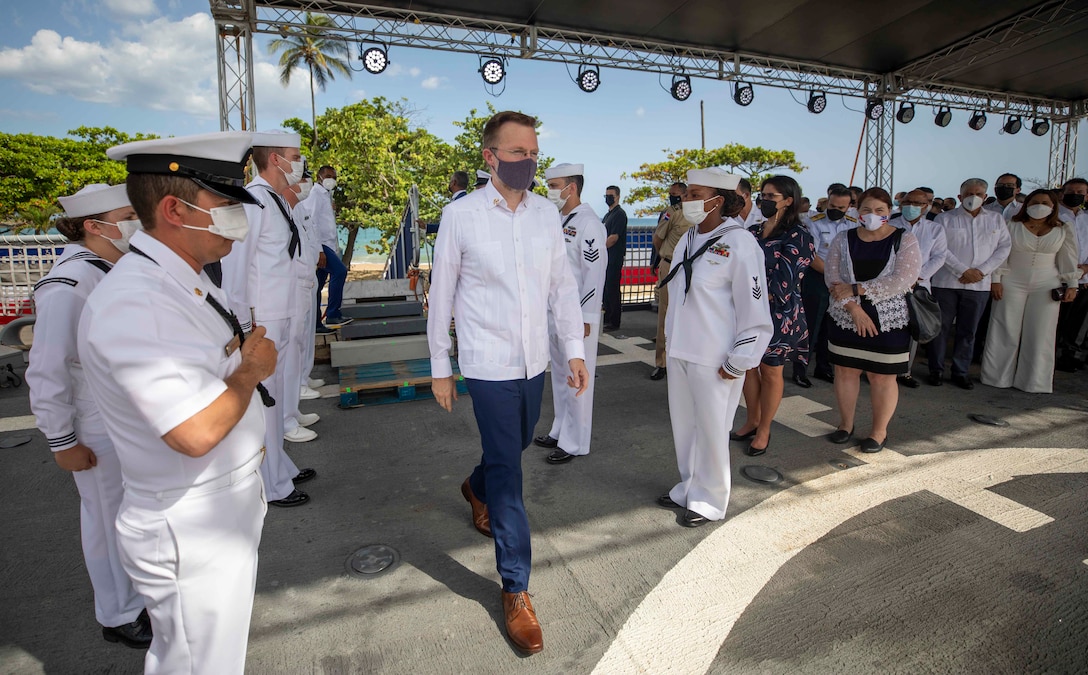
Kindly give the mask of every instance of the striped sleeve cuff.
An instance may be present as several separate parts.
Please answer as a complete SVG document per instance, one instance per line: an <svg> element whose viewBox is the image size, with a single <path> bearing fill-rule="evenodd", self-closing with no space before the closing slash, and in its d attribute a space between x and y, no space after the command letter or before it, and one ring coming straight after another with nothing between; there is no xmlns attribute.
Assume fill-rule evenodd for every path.
<svg viewBox="0 0 1088 675"><path fill-rule="evenodd" d="M728 363L724 363L723 367L726 372L735 377L740 378L745 376L745 371L739 370L732 366Z"/></svg>
<svg viewBox="0 0 1088 675"><path fill-rule="evenodd" d="M58 452L69 449L79 443L74 432L65 435L52 437L47 437L48 444L52 452Z"/></svg>

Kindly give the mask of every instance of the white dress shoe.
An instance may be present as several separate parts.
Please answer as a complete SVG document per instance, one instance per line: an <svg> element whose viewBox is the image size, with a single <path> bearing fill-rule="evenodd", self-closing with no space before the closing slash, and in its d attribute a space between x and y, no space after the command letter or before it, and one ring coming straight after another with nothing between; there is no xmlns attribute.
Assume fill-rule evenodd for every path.
<svg viewBox="0 0 1088 675"><path fill-rule="evenodd" d="M318 378L319 379L310 378L307 383L309 388L316 389L325 385L325 380Z"/></svg>
<svg viewBox="0 0 1088 675"><path fill-rule="evenodd" d="M285 434L283 438L287 441L298 443L307 442L317 438L317 433L302 426L300 426Z"/></svg>
<svg viewBox="0 0 1088 675"><path fill-rule="evenodd" d="M311 400L320 398L320 393L314 389L307 387L300 387L300 398L303 400Z"/></svg>
<svg viewBox="0 0 1088 675"><path fill-rule="evenodd" d="M309 427L316 423L320 420L320 416L316 413L306 413L300 415L297 420L300 427Z"/></svg>

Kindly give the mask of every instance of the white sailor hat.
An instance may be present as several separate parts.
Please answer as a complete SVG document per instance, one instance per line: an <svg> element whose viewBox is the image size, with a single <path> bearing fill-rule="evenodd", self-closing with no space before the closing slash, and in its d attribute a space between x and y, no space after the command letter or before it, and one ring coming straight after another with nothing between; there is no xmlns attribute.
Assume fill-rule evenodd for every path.
<svg viewBox="0 0 1088 675"><path fill-rule="evenodd" d="M235 201L254 204L259 203L245 188L245 165L251 152L254 133L241 131L230 131L132 142L107 149L107 156L116 160L126 159L128 173L167 175L189 178L206 190Z"/></svg>
<svg viewBox="0 0 1088 675"><path fill-rule="evenodd" d="M736 190L742 177L738 175L729 173L717 167L689 170L686 176L688 185L698 185L727 190Z"/></svg>
<svg viewBox="0 0 1088 675"><path fill-rule="evenodd" d="M57 198L68 218L75 218L103 214L116 209L131 205L127 194L126 185L88 184L73 195Z"/></svg>
<svg viewBox="0 0 1088 675"><path fill-rule="evenodd" d="M491 177L490 173L480 170L476 170L476 176L478 181L489 181Z"/></svg>
<svg viewBox="0 0 1088 675"><path fill-rule="evenodd" d="M280 129L271 130L253 133L253 147L292 148L300 148L300 134Z"/></svg>
<svg viewBox="0 0 1088 675"><path fill-rule="evenodd" d="M577 164L563 163L550 167L545 170L545 179L550 180L556 178L563 178L584 175L584 164Z"/></svg>

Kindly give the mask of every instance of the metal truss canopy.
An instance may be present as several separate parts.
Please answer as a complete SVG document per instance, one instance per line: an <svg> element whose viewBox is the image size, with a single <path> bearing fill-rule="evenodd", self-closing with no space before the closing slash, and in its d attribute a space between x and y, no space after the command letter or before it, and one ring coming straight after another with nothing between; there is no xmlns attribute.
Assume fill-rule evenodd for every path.
<svg viewBox="0 0 1088 675"><path fill-rule="evenodd" d="M632 70L670 76L674 74L865 98L1052 120L1052 135L1065 127L1075 149L1076 123L1088 113L1088 0L1010 0L997 4L983 0L958 0L954 7L943 0L848 0L832 11L820 0L782 0L774 5L719 5L679 0L483 0L471 2L389 2L375 0L209 0L219 33L220 105L225 127L232 127L231 116L252 128L252 34L280 34L305 25L306 12L328 15L335 27L332 32L355 44L419 48ZM866 133L869 144L866 178L890 178L895 104L889 103L881 120L870 121ZM1072 170L1073 152L1068 154L1056 177ZM868 21L843 21L861 15ZM870 185L891 185L887 179Z"/></svg>

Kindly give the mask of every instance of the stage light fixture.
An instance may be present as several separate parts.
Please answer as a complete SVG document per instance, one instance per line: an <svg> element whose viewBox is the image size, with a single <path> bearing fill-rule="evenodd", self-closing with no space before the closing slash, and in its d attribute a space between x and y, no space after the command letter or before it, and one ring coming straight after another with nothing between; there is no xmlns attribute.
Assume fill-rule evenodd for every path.
<svg viewBox="0 0 1088 675"><path fill-rule="evenodd" d="M577 83L582 92L591 93L597 90L601 82L600 79L599 71L596 67L585 65L581 65L577 78Z"/></svg>
<svg viewBox="0 0 1088 675"><path fill-rule="evenodd" d="M1037 136L1042 136L1048 133L1050 129L1050 123L1045 119L1036 119L1033 123L1031 129L1032 133Z"/></svg>
<svg viewBox="0 0 1088 675"><path fill-rule="evenodd" d="M690 77L686 75L673 75L672 82L670 89L670 93L675 100L682 101L687 100L693 92Z"/></svg>
<svg viewBox="0 0 1088 675"><path fill-rule="evenodd" d="M972 130L979 131L983 129L987 122L987 117L983 111L980 110L975 112L969 120L968 125Z"/></svg>
<svg viewBox="0 0 1088 675"><path fill-rule="evenodd" d="M819 114L825 110L827 106L826 94L824 92L812 91L807 104L807 108L810 113Z"/></svg>
<svg viewBox="0 0 1088 675"><path fill-rule="evenodd" d="M377 46L366 49L360 57L366 71L372 74L379 74L385 71L389 64L388 55L386 50Z"/></svg>
<svg viewBox="0 0 1088 675"><path fill-rule="evenodd" d="M909 102L902 102L896 115L896 119L903 124L908 124L914 119L915 111L913 104Z"/></svg>
<svg viewBox="0 0 1088 675"><path fill-rule="evenodd" d="M884 101L874 98L867 100L867 103L865 113L867 118L874 121L878 120L884 115L885 109Z"/></svg>
<svg viewBox="0 0 1088 675"><path fill-rule="evenodd" d="M1022 122L1019 116L1011 116L1007 118L1002 130L1007 134L1012 135L1018 134L1022 127Z"/></svg>
<svg viewBox="0 0 1088 675"><path fill-rule="evenodd" d="M947 127L950 123L952 118L952 114L950 109L946 107L940 108L934 119L935 124L940 127Z"/></svg>
<svg viewBox="0 0 1088 675"><path fill-rule="evenodd" d="M497 85L505 78L505 66L502 60L497 57L490 57L482 61L479 71L483 80L489 85Z"/></svg>
<svg viewBox="0 0 1088 675"><path fill-rule="evenodd" d="M739 105L745 107L751 104L754 99L754 91L751 84L744 82L739 82L735 84L733 95L734 101Z"/></svg>

